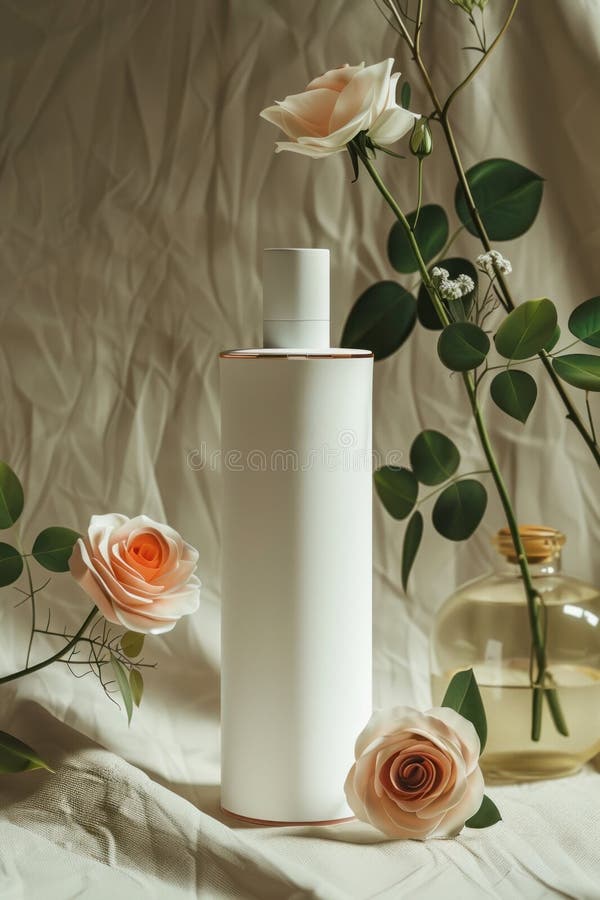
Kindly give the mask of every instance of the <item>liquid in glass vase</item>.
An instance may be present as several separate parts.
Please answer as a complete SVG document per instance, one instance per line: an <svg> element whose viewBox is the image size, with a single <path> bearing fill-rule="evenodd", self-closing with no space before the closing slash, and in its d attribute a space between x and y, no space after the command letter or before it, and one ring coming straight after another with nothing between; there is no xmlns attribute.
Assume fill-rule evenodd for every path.
<svg viewBox="0 0 600 900"><path fill-rule="evenodd" d="M547 623L546 634L547 671L555 683L569 735L559 735L544 700L540 741L531 740L532 690L530 684L530 632L526 600L509 530L501 529L494 541L503 561L495 572L462 585L444 604L436 616L432 645L432 689L434 705L440 703L451 676L461 669L473 668L481 692L488 721L488 740L480 765L488 782L505 783L560 777L574 773L600 751L600 593L595 587L561 572L560 553L566 537L554 529L538 526L521 526L520 530L535 588L543 599Z"/></svg>

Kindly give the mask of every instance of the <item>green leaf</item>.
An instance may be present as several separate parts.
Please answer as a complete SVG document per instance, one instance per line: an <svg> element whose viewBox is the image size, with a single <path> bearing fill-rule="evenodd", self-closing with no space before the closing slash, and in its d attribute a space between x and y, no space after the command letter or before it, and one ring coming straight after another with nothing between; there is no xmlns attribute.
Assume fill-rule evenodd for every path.
<svg viewBox="0 0 600 900"><path fill-rule="evenodd" d="M447 486L437 499L432 512L432 521L438 533L450 540L457 541L465 540L473 534L483 517L487 504L487 492L481 483L473 479L463 479Z"/></svg>
<svg viewBox="0 0 600 900"><path fill-rule="evenodd" d="M423 430L414 440L410 450L410 460L412 468L418 480L424 485L437 485L451 477L456 471L460 462L460 454L454 442L445 435L435 430Z"/></svg>
<svg viewBox="0 0 600 900"><path fill-rule="evenodd" d="M600 296L596 296L586 301L577 307L571 314L568 323L569 329L573 335L589 345L598 348L600 347Z"/></svg>
<svg viewBox="0 0 600 900"><path fill-rule="evenodd" d="M351 183L355 183L359 177L359 170L358 153L356 147L352 141L346 145L351 161L353 172L354 177Z"/></svg>
<svg viewBox="0 0 600 900"><path fill-rule="evenodd" d="M588 354L567 354L553 359L552 364L554 369L561 379L573 386L584 390L596 392L600 391L600 356L595 356Z"/></svg>
<svg viewBox="0 0 600 900"><path fill-rule="evenodd" d="M409 576L421 542L423 531L423 516L419 511L415 511L409 521L404 538L402 558L402 573L401 573L403 589L406 591Z"/></svg>
<svg viewBox="0 0 600 900"><path fill-rule="evenodd" d="M519 237L531 227L538 213L543 193L543 178L519 164L506 159L495 158L480 162L467 171L466 176L473 197L490 240L497 241L509 240ZM455 190L455 204L458 217L470 233L476 236L478 234L469 212L460 182Z"/></svg>
<svg viewBox="0 0 600 900"><path fill-rule="evenodd" d="M503 321L498 330L494 339L496 348L499 354L511 360L522 360L539 353L553 338L557 324L557 311L552 301L546 298L542 298L524 302L513 310Z"/></svg>
<svg viewBox="0 0 600 900"><path fill-rule="evenodd" d="M138 708L140 706L144 689L144 684L142 675L140 671L136 669L131 669L129 677L129 684L133 701Z"/></svg>
<svg viewBox="0 0 600 900"><path fill-rule="evenodd" d="M447 215L441 206L432 204L421 207L414 235L425 263L429 261L440 253L447 241L449 228ZM392 227L388 240L388 256L391 264L399 273L411 273L418 270L419 264L411 246L404 228L400 222L396 222ZM416 215L416 210L407 216L408 224L413 227Z"/></svg>
<svg viewBox="0 0 600 900"><path fill-rule="evenodd" d="M484 362L490 347L490 342L486 333L476 324L469 322L454 322L444 328L439 338L437 348L438 354L443 364L452 371L463 372L475 369Z"/></svg>
<svg viewBox="0 0 600 900"><path fill-rule="evenodd" d="M558 342L561 336L561 330L559 325L557 324L550 340L545 344L543 349L548 353L552 351Z"/></svg>
<svg viewBox="0 0 600 900"><path fill-rule="evenodd" d="M32 553L37 562L45 568L53 572L65 572L69 570L68 562L73 550L74 545L80 536L77 532L67 528L57 526L44 529L37 537L32 548Z"/></svg>
<svg viewBox="0 0 600 900"><path fill-rule="evenodd" d="M15 524L22 512L24 504L24 494L22 486L17 476L11 468L4 462L0 462L0 529L5 529L10 527Z"/></svg>
<svg viewBox="0 0 600 900"><path fill-rule="evenodd" d="M531 375L523 371L509 369L496 375L491 383L490 389L491 397L498 407L510 416L525 423L536 401L537 395L537 384Z"/></svg>
<svg viewBox="0 0 600 900"><path fill-rule="evenodd" d="M18 773L42 768L52 772L54 771L48 764L43 761L33 749L10 734L0 731L0 774Z"/></svg>
<svg viewBox="0 0 600 900"><path fill-rule="evenodd" d="M479 829L488 827L503 819L498 809L492 800L486 795L484 795L480 808L472 817L465 822L465 826L471 828Z"/></svg>
<svg viewBox="0 0 600 900"><path fill-rule="evenodd" d="M133 702L132 693L126 671L115 655L111 651L110 656L111 663L121 695L123 699L129 724L131 721L133 709Z"/></svg>
<svg viewBox="0 0 600 900"><path fill-rule="evenodd" d="M468 260L457 256L436 262L435 265L448 271L450 279L456 279L461 273L468 276L474 281L474 290L464 297L457 301L452 301L452 313L448 301L442 301L448 311L450 319L465 320L471 307L478 285L478 272L473 264ZM417 296L417 314L420 324L431 330L441 330L443 326L433 305L426 287L422 283Z"/></svg>
<svg viewBox="0 0 600 900"><path fill-rule="evenodd" d="M8 586L18 579L22 573L23 569L23 560L21 555L17 549L6 543L0 542L0 587Z"/></svg>
<svg viewBox="0 0 600 900"><path fill-rule="evenodd" d="M401 106L405 109L410 109L411 91L411 87L409 82L405 81L402 85L400 95Z"/></svg>
<svg viewBox="0 0 600 900"><path fill-rule="evenodd" d="M358 298L351 311L345 325L341 340L341 347L372 350L376 360L384 359L400 348L410 335L416 322L416 302L413 296L400 285L391 281L382 281L371 286Z"/></svg>
<svg viewBox="0 0 600 900"><path fill-rule="evenodd" d="M409 469L401 467L385 466L374 472L374 479L377 492L388 513L395 519L402 519L409 515L415 504L418 493L418 482L414 475Z"/></svg>
<svg viewBox="0 0 600 900"><path fill-rule="evenodd" d="M473 724L480 740L480 753L484 750L487 739L487 721L484 706L474 673L472 668L454 673L446 691L441 706L453 709Z"/></svg>
<svg viewBox="0 0 600 900"><path fill-rule="evenodd" d="M120 645L123 654L129 658L135 658L142 652L145 636L144 634L131 631L125 632L121 638Z"/></svg>

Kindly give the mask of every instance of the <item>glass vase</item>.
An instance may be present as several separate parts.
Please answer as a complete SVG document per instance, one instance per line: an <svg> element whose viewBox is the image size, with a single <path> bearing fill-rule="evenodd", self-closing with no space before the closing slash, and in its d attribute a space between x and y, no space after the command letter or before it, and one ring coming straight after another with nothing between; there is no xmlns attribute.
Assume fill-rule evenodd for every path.
<svg viewBox="0 0 600 900"><path fill-rule="evenodd" d="M432 643L432 689L434 704L440 703L449 680L459 669L474 668L488 718L488 741L480 762L487 782L505 783L559 777L574 773L600 750L600 593L596 587L561 572L561 549L566 537L554 529L538 526L521 526L520 530L533 581L545 608L548 673L555 685L569 733L566 737L557 732L544 700L541 737L538 742L531 739L532 690L530 680L531 637L524 590L508 528L500 531L494 541L502 559L496 571L462 585L442 606L436 617Z"/></svg>

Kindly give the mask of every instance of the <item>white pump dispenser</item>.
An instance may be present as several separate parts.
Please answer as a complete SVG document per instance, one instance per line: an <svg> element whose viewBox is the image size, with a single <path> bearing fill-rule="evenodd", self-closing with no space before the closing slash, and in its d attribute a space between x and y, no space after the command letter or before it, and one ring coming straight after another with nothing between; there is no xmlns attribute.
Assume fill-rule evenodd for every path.
<svg viewBox="0 0 600 900"><path fill-rule="evenodd" d="M312 248L271 248L263 252L263 347L268 348L295 348L318 349L328 348L330 343L329 250Z"/></svg>

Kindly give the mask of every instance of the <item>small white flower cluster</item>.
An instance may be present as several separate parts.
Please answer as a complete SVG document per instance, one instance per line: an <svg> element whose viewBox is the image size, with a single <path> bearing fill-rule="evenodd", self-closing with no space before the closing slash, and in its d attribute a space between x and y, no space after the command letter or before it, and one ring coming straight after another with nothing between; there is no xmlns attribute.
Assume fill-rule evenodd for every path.
<svg viewBox="0 0 600 900"><path fill-rule="evenodd" d="M450 279L449 273L446 269L438 267L434 267L432 271L432 278L441 298L447 300L458 300L472 292L475 286L473 280L467 275L461 274L454 280Z"/></svg>
<svg viewBox="0 0 600 900"><path fill-rule="evenodd" d="M477 263L480 270L486 273L490 278L494 278L496 274L506 275L512 273L512 266L509 260L505 258L496 250L492 250L477 257Z"/></svg>

